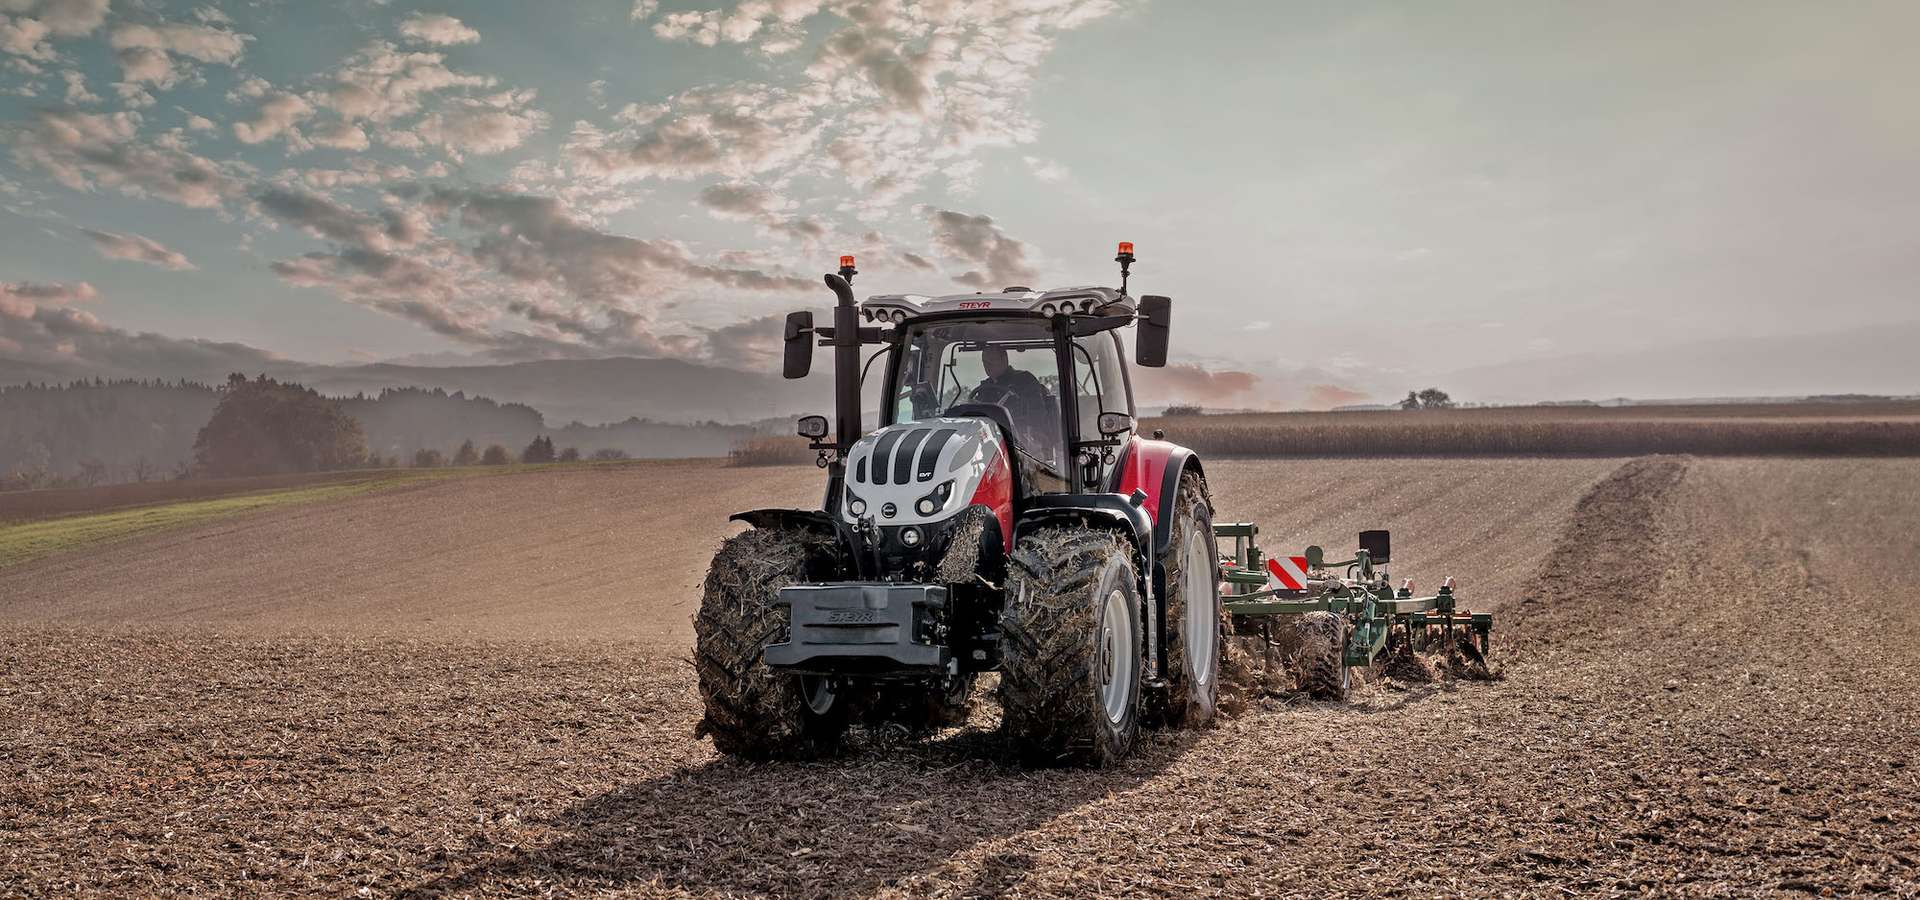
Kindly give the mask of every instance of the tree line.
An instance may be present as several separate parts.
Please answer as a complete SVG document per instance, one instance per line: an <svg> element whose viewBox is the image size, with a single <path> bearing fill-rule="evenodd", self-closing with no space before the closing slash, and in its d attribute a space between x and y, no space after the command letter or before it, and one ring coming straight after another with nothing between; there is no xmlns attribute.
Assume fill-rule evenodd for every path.
<svg viewBox="0 0 1920 900"><path fill-rule="evenodd" d="M658 456L718 456L753 430L747 426L663 423L636 418L602 425L575 423L553 430L533 407L437 389L391 388L374 395L329 398L300 385L235 375L218 387L190 381L99 380L0 387L0 491L202 476L411 465L474 465Z"/></svg>

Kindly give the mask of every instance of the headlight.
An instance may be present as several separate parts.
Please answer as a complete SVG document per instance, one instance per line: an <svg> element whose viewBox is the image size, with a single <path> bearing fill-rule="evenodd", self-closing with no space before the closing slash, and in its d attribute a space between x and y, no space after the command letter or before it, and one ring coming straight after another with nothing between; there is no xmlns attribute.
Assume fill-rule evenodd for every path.
<svg viewBox="0 0 1920 900"><path fill-rule="evenodd" d="M909 525L900 532L900 539L903 545L910 548L918 546L921 542L922 536L919 529Z"/></svg>
<svg viewBox="0 0 1920 900"><path fill-rule="evenodd" d="M953 480L944 482L932 492L916 501L915 509L922 516L931 516L944 507L951 495L953 487Z"/></svg>
<svg viewBox="0 0 1920 900"><path fill-rule="evenodd" d="M847 496L847 502L846 507L849 513L856 517L864 515L867 509L867 505L865 501L849 492Z"/></svg>

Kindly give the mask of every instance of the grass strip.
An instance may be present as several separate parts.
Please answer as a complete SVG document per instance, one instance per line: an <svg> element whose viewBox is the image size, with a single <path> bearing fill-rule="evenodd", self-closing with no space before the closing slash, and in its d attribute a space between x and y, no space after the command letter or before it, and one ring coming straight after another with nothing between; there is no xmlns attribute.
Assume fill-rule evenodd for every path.
<svg viewBox="0 0 1920 900"><path fill-rule="evenodd" d="M16 566L59 552L125 539L165 529L193 525L250 512L345 498L419 480L417 476L395 475L348 482L169 503L89 514L81 514L0 526L0 569Z"/></svg>

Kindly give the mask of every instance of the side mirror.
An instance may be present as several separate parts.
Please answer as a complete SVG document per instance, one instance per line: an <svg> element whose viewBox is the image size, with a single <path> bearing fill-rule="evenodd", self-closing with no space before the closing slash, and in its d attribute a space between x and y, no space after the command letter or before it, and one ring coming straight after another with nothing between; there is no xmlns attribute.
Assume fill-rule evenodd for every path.
<svg viewBox="0 0 1920 900"><path fill-rule="evenodd" d="M1102 412L1098 419L1098 428L1102 435L1112 437L1130 432L1134 426L1133 417L1129 414L1117 412Z"/></svg>
<svg viewBox="0 0 1920 900"><path fill-rule="evenodd" d="M1359 539L1360 549L1366 551L1372 562L1377 565L1390 563L1391 554L1390 532L1385 530L1368 530L1359 533Z"/></svg>
<svg viewBox="0 0 1920 900"><path fill-rule="evenodd" d="M1146 295L1141 298L1137 306L1136 364L1145 367L1164 367L1166 363L1169 341L1171 298L1157 295Z"/></svg>
<svg viewBox="0 0 1920 900"><path fill-rule="evenodd" d="M784 347L783 374L786 379L797 379L806 377L810 372L814 346L814 332L813 315L811 311L799 311L788 314L784 328Z"/></svg>
<svg viewBox="0 0 1920 900"><path fill-rule="evenodd" d="M797 432L798 436L817 441L826 437L829 429L829 423L827 417L820 415L809 415L797 419Z"/></svg>

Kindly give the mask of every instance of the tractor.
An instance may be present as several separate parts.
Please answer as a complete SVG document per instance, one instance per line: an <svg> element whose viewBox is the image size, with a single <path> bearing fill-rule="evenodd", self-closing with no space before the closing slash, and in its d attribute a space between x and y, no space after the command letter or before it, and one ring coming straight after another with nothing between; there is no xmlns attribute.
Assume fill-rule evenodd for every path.
<svg viewBox="0 0 1920 900"><path fill-rule="evenodd" d="M1139 432L1122 331L1132 328L1134 365L1165 366L1172 300L1128 293L1133 246L1119 244L1120 287L1028 288L943 296L888 294L855 300L853 257L823 279L836 298L830 325L797 311L784 322L784 376L806 377L817 346L832 347L835 415L800 417L797 428L827 475L820 509L759 508L731 516L749 528L723 542L711 564L696 622L696 667L705 710L699 729L722 753L752 759L814 756L833 751L851 724L879 720L924 730L965 720L980 675L998 672L1003 734L1021 757L1040 764L1107 766L1128 756L1142 727L1200 727L1215 718L1224 622L1213 512L1202 462L1190 449ZM862 381L871 363L884 358L877 429L863 428Z"/></svg>

